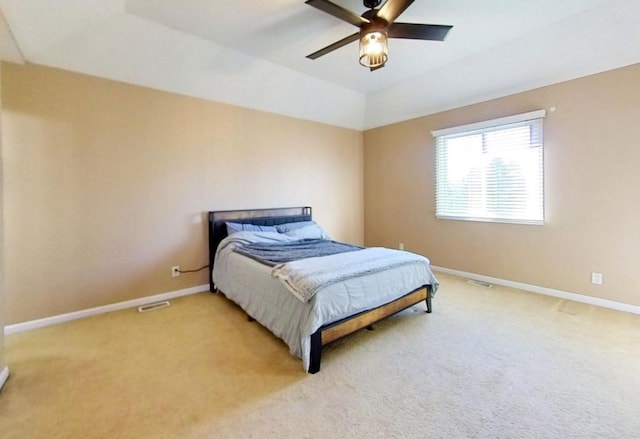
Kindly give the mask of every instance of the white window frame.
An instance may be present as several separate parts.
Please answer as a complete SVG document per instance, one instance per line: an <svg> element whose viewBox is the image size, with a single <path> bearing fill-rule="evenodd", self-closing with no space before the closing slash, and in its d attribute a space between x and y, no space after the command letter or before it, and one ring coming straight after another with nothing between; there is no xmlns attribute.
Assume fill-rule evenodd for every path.
<svg viewBox="0 0 640 439"><path fill-rule="evenodd" d="M432 131L435 141L436 217L440 219L448 219L472 221L544 225L544 161L543 120L546 115L545 109L530 112L454 127ZM458 205L454 208L443 199L443 194L454 185L448 178L448 173L444 167L447 163L448 140L470 136L483 135L483 140L488 133L519 127L517 126L531 126L535 128L538 142L532 146L540 149L536 157L539 161L539 168L535 168L538 179L531 176L531 181L537 183L534 193L539 193L539 198L533 196L529 201L532 205L528 212L520 217L512 216L513 212L503 216L495 211L491 213L487 205L485 190L470 192L474 200L466 205ZM486 168L479 168L484 175L486 175ZM476 211L471 207L472 203L476 207ZM496 196L496 192L492 192L492 196ZM457 209L462 207L462 211Z"/></svg>

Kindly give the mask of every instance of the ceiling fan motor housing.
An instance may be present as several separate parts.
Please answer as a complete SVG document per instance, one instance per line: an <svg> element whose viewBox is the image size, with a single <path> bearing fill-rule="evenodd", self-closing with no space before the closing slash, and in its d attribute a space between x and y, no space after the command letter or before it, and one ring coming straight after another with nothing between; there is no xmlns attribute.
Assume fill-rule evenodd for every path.
<svg viewBox="0 0 640 439"><path fill-rule="evenodd" d="M381 0L363 0L363 3L366 8L372 9L376 8L381 4Z"/></svg>

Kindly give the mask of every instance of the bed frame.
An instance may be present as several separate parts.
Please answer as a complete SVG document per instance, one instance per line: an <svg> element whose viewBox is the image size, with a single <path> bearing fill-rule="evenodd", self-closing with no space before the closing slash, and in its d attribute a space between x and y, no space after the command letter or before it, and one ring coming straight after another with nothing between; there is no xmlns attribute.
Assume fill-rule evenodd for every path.
<svg viewBox="0 0 640 439"><path fill-rule="evenodd" d="M319 328L311 337L310 365L308 372L313 374L319 372L323 346L346 336L363 328L371 329L372 324L425 300L428 314L432 312L431 293L431 285L425 285L395 300ZM258 225L275 225L293 222L312 220L312 207L303 207L222 211L209 211L209 254L210 266L209 275L211 292L217 292L212 277L215 255L218 245L227 235L225 222L248 223Z"/></svg>

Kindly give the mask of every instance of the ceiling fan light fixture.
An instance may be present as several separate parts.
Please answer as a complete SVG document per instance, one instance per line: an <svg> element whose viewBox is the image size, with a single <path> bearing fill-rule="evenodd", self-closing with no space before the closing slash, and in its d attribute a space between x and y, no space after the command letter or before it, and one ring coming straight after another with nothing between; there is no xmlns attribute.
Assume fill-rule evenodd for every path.
<svg viewBox="0 0 640 439"><path fill-rule="evenodd" d="M385 64L388 58L388 41L386 28L372 28L365 31L361 32L360 39L359 61L362 66L369 68L373 68L381 66Z"/></svg>

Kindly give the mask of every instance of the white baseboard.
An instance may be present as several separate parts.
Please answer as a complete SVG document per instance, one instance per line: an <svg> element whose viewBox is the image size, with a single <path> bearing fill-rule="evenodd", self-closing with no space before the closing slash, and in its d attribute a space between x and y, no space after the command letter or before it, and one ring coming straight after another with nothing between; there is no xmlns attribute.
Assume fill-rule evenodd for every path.
<svg viewBox="0 0 640 439"><path fill-rule="evenodd" d="M622 303L590 296L567 292L559 290L543 287L528 284L467 272L442 267L432 266L432 270L470 279L508 287L545 295L602 307L636 314L640 314L640 306Z"/></svg>
<svg viewBox="0 0 640 439"><path fill-rule="evenodd" d="M9 371L8 367L4 367L0 372L0 391L1 391L3 387L9 376Z"/></svg>
<svg viewBox="0 0 640 439"><path fill-rule="evenodd" d="M209 285L207 284L155 295L132 300L88 309L55 316L4 326L4 334L8 335L48 326L61 323L114 311L138 307L144 305L155 302L164 301L209 290Z"/></svg>

